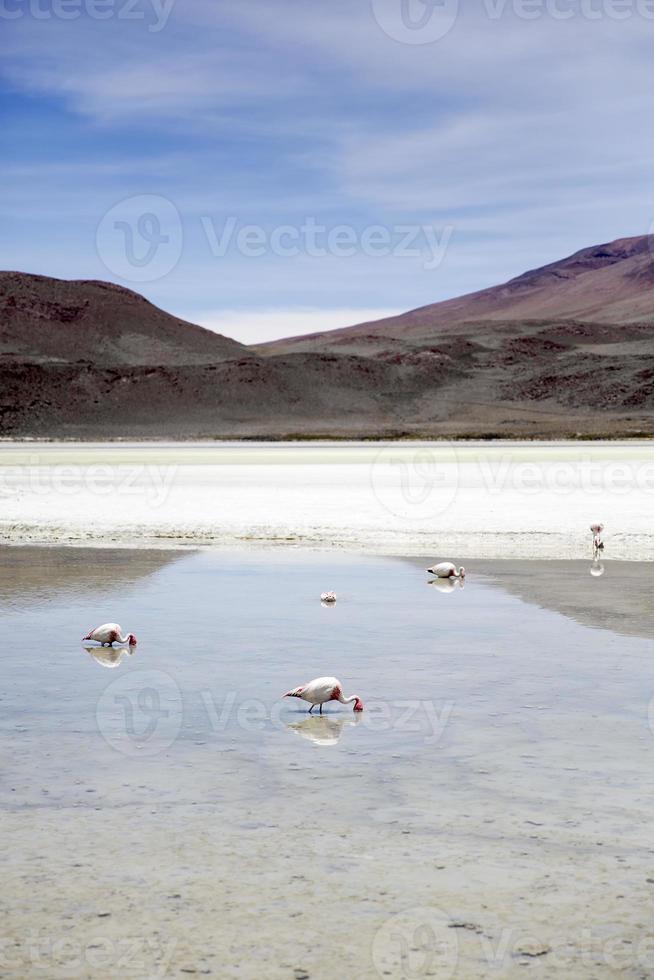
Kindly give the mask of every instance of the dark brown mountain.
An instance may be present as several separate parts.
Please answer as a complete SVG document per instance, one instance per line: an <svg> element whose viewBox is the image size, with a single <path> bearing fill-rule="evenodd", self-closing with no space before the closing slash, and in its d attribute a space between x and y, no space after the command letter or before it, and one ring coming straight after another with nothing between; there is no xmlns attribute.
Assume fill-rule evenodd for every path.
<svg viewBox="0 0 654 980"><path fill-rule="evenodd" d="M44 363L49 362L69 364L84 360L94 362L97 366L174 365L209 363L245 355L248 350L237 342L176 318L156 307L137 293L114 284L98 281L70 281L15 272L0 272L0 357Z"/></svg>
<svg viewBox="0 0 654 980"><path fill-rule="evenodd" d="M250 349L163 313L134 293L106 283L68 282L12 273L0 275L0 434L83 437L393 437L516 437L543 438L654 435L654 264L649 239L640 237L586 249L562 261L525 274L504 285L379 322L282 341Z"/></svg>

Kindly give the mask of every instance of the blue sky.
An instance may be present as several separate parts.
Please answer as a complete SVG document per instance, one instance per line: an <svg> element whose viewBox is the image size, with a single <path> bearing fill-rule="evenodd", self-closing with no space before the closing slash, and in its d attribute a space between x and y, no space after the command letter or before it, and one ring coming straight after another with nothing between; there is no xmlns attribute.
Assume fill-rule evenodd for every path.
<svg viewBox="0 0 654 980"><path fill-rule="evenodd" d="M129 285L164 308L248 342L353 323L483 288L590 244L648 232L654 217L653 68L654 0L329 0L231 0L0 0L3 177L0 266L69 278L102 278Z"/></svg>

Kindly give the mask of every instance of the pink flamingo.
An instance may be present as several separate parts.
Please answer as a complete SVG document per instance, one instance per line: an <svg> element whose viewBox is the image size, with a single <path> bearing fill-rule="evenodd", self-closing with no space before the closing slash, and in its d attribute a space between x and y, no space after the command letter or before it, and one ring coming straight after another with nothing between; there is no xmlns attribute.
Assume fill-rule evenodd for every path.
<svg viewBox="0 0 654 980"><path fill-rule="evenodd" d="M363 710L363 704L358 696L343 697L342 686L339 680L333 677L322 677L313 680L307 684L295 688L286 693L282 697L294 697L302 699L310 703L309 715L316 705L320 705L320 713L322 713L323 705L331 701L337 701L343 704L354 703L353 711L358 712Z"/></svg>
<svg viewBox="0 0 654 980"><path fill-rule="evenodd" d="M456 566L452 562L446 561L427 569L428 573L433 575L438 578L458 578L462 580L465 578L465 568L462 566L457 570Z"/></svg>
<svg viewBox="0 0 654 980"><path fill-rule="evenodd" d="M111 645L116 642L130 646L134 646L138 643L133 633L129 633L124 636L122 634L122 628L119 624L113 623L106 623L91 630L82 640L93 640L101 643L102 646Z"/></svg>
<svg viewBox="0 0 654 980"><path fill-rule="evenodd" d="M593 548L595 552L599 551L604 549L604 545L601 539L601 534L604 528L604 525L600 523L595 523L590 526L590 529L593 534Z"/></svg>

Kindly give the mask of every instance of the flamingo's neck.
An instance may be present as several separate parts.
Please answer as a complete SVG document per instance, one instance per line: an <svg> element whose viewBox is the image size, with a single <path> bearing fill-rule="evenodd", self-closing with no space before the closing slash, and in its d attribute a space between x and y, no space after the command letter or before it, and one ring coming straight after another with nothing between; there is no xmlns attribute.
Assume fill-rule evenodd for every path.
<svg viewBox="0 0 654 980"><path fill-rule="evenodd" d="M135 641L135 639L131 633L129 633L124 636L118 635L118 642L131 646Z"/></svg>
<svg viewBox="0 0 654 980"><path fill-rule="evenodd" d="M363 705L359 697L354 695L347 698L344 697L342 693L338 699L340 703L345 704L354 703L354 711L363 711Z"/></svg>

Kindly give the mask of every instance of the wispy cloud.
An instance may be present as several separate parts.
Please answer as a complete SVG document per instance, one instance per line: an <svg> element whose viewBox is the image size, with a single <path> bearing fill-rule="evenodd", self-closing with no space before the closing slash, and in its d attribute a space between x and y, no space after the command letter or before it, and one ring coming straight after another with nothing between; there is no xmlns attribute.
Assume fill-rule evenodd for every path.
<svg viewBox="0 0 654 980"><path fill-rule="evenodd" d="M139 286L150 298L180 314L211 310L216 321L247 333L261 323L264 337L304 316L331 327L334 312L404 309L481 287L595 241L648 231L654 212L651 178L654 143L648 124L654 103L650 62L654 22L633 12L622 21L611 17L558 19L544 0L536 19L524 19L516 0L462 3L450 30L436 44L399 44L376 21L371 0L333 0L328 4L303 4L296 0L251 0L240 5L178 0L159 31L150 0L140 0L144 19L20 19L3 21L1 76L9 96L3 136L13 152L3 171L3 263L63 275L121 279L96 253L95 232L104 215L125 197L160 194L179 210L183 232L179 261L165 277ZM266 255L256 260L235 251L218 259L209 248L201 221L235 219L270 229L302 223L308 216L331 227L411 224L454 229L443 261L436 270L394 254L376 260L360 250L348 258Z"/></svg>

